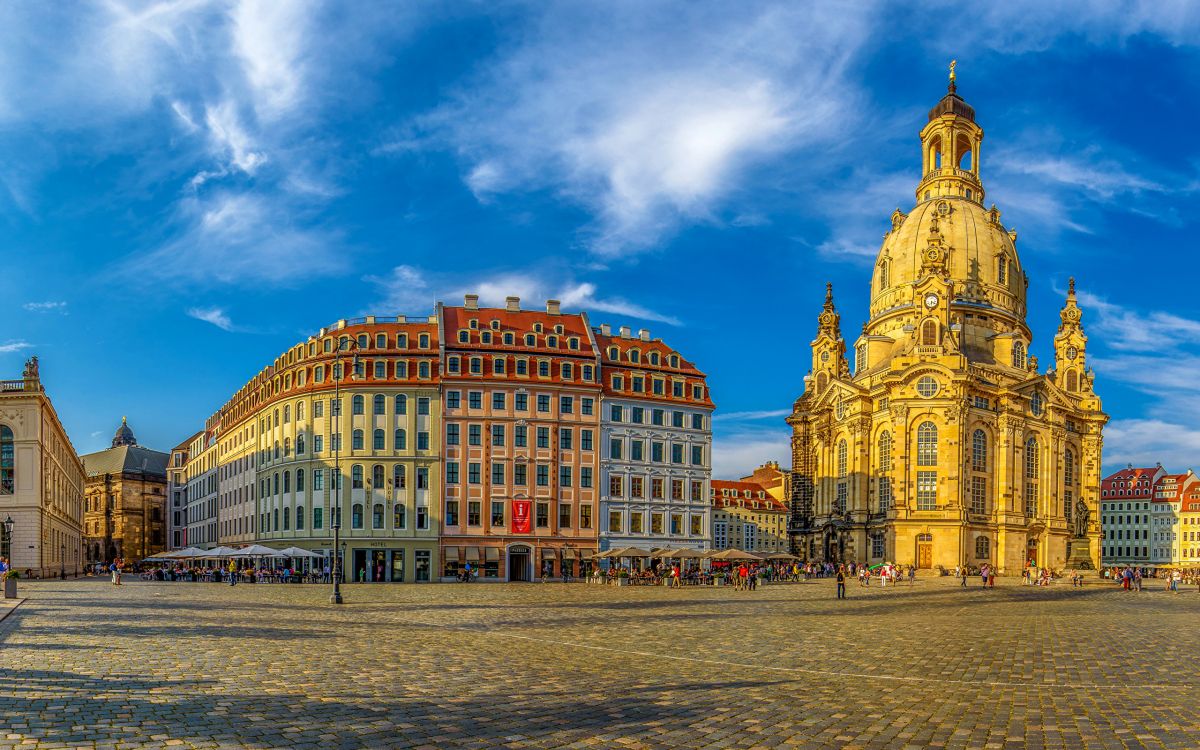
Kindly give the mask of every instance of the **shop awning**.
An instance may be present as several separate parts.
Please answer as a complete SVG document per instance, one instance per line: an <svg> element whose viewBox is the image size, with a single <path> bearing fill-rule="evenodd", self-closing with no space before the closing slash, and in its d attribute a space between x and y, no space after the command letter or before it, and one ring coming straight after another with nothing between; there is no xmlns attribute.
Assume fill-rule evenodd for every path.
<svg viewBox="0 0 1200 750"><path fill-rule="evenodd" d="M465 547L465 560L468 562L478 562L480 559L478 547Z"/></svg>
<svg viewBox="0 0 1200 750"><path fill-rule="evenodd" d="M485 556L485 560L489 562L498 562L500 558L500 552L498 548L492 547L488 547L484 549Z"/></svg>
<svg viewBox="0 0 1200 750"><path fill-rule="evenodd" d="M572 560L576 559L576 551L572 548L567 548L563 547L561 551L563 560Z"/></svg>
<svg viewBox="0 0 1200 750"><path fill-rule="evenodd" d="M444 547L444 559L446 563L458 562L459 558L459 547Z"/></svg>
<svg viewBox="0 0 1200 750"><path fill-rule="evenodd" d="M543 560L552 560L556 559L557 555L555 550L551 548L543 548L541 551L541 556Z"/></svg>
<svg viewBox="0 0 1200 750"><path fill-rule="evenodd" d="M579 552L579 556L581 560L586 560L594 558L596 554L597 554L595 550L589 549L580 549Z"/></svg>

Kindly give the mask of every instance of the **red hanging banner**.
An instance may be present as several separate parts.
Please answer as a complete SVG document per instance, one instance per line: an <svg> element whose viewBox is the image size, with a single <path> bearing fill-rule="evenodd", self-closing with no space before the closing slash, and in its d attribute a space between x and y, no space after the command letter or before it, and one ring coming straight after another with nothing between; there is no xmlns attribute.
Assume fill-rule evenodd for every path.
<svg viewBox="0 0 1200 750"><path fill-rule="evenodd" d="M515 500L512 501L512 513L511 532L515 534L527 534L531 533L531 510L532 502L529 500Z"/></svg>

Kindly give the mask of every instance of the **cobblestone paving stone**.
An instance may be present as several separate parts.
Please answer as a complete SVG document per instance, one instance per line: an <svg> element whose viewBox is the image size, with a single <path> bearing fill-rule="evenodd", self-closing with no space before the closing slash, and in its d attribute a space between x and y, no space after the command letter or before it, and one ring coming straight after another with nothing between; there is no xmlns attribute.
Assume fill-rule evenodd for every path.
<svg viewBox="0 0 1200 750"><path fill-rule="evenodd" d="M1029 588L1007 580L994 590L960 589L947 579L924 579L911 588L862 590L852 581L847 602L836 601L830 581L772 585L754 591L558 585L349 585L344 608L329 606L327 587L132 582L118 589L98 580L21 583L26 601L0 624L0 747L376 748L930 748L1200 748L1200 674L1194 656L1200 652L1200 593L1125 593L1108 586Z"/></svg>

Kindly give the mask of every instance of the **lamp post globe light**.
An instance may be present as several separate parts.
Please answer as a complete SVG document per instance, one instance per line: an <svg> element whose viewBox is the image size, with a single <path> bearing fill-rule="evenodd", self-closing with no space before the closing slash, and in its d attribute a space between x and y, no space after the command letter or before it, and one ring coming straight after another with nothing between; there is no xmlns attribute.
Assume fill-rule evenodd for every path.
<svg viewBox="0 0 1200 750"><path fill-rule="evenodd" d="M340 454L342 418L343 411L340 396L340 383L343 378L342 357L345 352L358 350L357 342L350 338L339 339L335 357L334 373L335 391L334 406L331 410L331 420L334 420L332 434L335 457L335 467L332 485L332 491L334 495L333 520L334 539L332 552L334 557L332 575L333 590L329 600L331 604L342 604L344 600L341 591L341 585L344 549L345 545L340 539L342 491L342 477L340 469ZM359 366L359 358L356 352L351 359L352 377L356 377ZM339 544L343 549L343 555L339 555Z"/></svg>

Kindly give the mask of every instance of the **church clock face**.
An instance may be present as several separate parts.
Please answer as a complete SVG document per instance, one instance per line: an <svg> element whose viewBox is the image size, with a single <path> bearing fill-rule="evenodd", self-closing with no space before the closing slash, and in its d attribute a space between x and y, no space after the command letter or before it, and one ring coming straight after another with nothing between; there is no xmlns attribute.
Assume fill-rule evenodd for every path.
<svg viewBox="0 0 1200 750"><path fill-rule="evenodd" d="M926 295L924 299L924 303L927 308L932 309L936 307L939 300L938 295L931 293Z"/></svg>

